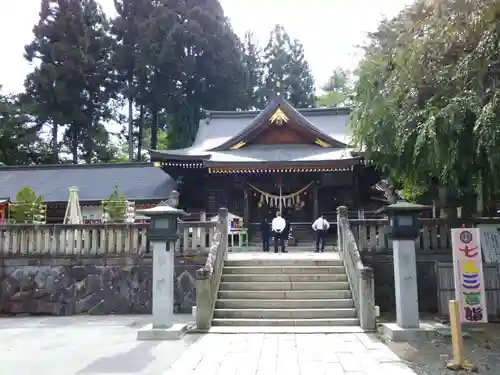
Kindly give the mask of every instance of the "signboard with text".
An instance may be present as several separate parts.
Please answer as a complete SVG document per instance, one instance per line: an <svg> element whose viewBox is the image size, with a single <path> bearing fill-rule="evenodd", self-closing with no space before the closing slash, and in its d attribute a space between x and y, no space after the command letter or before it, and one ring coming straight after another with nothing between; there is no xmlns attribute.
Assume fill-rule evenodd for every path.
<svg viewBox="0 0 500 375"><path fill-rule="evenodd" d="M487 322L487 312L483 270L480 233L479 228L457 228L451 230L451 237L453 254L455 293L456 299L460 302L461 318L461 323L483 323Z"/></svg>

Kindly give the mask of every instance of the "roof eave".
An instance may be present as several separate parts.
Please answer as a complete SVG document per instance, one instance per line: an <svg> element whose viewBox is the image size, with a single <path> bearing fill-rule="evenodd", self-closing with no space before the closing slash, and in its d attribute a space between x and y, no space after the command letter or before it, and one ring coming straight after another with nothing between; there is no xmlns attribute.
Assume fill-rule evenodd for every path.
<svg viewBox="0 0 500 375"><path fill-rule="evenodd" d="M350 158L348 159L324 160L310 160L288 161L243 161L245 162L237 161L220 161L204 160L202 165L208 168L214 167L239 168L249 168L254 166L274 168L281 167L279 168L296 167L307 167L308 165L321 166L331 166L333 163L336 166L348 166L360 164L363 159L357 158Z"/></svg>
<svg viewBox="0 0 500 375"><path fill-rule="evenodd" d="M211 157L211 154L201 154L193 155L177 154L174 152L169 153L161 152L154 150L149 150L150 157L152 162L173 160L180 161L200 161L208 159Z"/></svg>

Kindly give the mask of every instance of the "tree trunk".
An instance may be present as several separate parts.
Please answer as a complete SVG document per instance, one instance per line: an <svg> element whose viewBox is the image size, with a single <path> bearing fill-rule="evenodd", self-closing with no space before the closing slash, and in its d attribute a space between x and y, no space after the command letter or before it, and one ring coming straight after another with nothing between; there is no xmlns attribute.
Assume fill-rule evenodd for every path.
<svg viewBox="0 0 500 375"><path fill-rule="evenodd" d="M155 104L154 106L153 104L152 110L152 114L151 133L151 149L154 150L157 148L157 136L158 116L158 111Z"/></svg>
<svg viewBox="0 0 500 375"><path fill-rule="evenodd" d="M54 123L53 122L52 133L52 144L53 162L54 164L58 164L59 161L58 156L58 125Z"/></svg>
<svg viewBox="0 0 500 375"><path fill-rule="evenodd" d="M72 160L73 164L78 164L78 138L75 130L72 133L71 145L72 143Z"/></svg>
<svg viewBox="0 0 500 375"><path fill-rule="evenodd" d="M134 156L133 157L134 152L134 146L133 127L134 123L133 118L133 104L134 102L132 92L132 81L129 77L128 86L128 154L129 152L128 161L132 163Z"/></svg>
<svg viewBox="0 0 500 375"><path fill-rule="evenodd" d="M94 111L95 111L93 106L90 106L89 111L89 118L87 126L87 132L84 138L84 146L85 152L84 156L85 162L89 164L92 162L93 150L93 144L92 137L93 139L94 119ZM91 99L91 102L93 102L93 99Z"/></svg>
<svg viewBox="0 0 500 375"><path fill-rule="evenodd" d="M141 161L142 159L142 155L143 137L144 117L144 105L140 104L140 108L138 132L138 146L137 161Z"/></svg>

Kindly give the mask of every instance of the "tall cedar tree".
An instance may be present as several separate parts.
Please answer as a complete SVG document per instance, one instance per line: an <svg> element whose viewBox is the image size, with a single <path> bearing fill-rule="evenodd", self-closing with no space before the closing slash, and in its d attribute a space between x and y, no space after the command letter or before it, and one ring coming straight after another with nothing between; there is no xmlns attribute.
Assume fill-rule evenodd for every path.
<svg viewBox="0 0 500 375"><path fill-rule="evenodd" d="M141 39L144 35L143 29L151 14L154 8L151 0L114 0L115 9L118 15L112 20L112 27L111 31L116 41L116 50L114 56L114 65L118 74L117 79L124 96L128 102L128 135L126 138L128 141L128 160L133 160L134 150L134 139L137 138L137 160L141 159L144 129L144 108L140 104L138 99L141 91L146 87L146 75L144 71L145 67L141 67L140 62L144 60L141 56ZM139 103L141 116L134 122L134 106ZM134 127L137 122L137 133L134 132Z"/></svg>
<svg viewBox="0 0 500 375"><path fill-rule="evenodd" d="M161 109L172 114L168 129L170 147L185 147L191 144L195 136L202 108L218 110L233 110L245 107L245 68L240 48L240 42L225 17L218 0L202 0L183 2L176 0L165 0L161 1L168 10L161 12L167 21L150 28L152 37L147 38L150 48L153 49L150 79L150 95L149 106L152 117L152 134L151 145L154 149L157 145L156 130Z"/></svg>
<svg viewBox="0 0 500 375"><path fill-rule="evenodd" d="M140 118L145 118L149 114L151 118L151 146L154 150L157 146L157 133L159 122L162 112L177 110L179 92L178 85L178 79L182 74L183 68L180 62L179 50L183 45L177 46L175 38L176 34L181 32L181 20L179 16L179 8L182 4L177 4L177 1L159 0L153 2L149 15L145 23L140 26L140 37L138 66L141 72L141 80L145 80L145 85L141 87L140 102L144 107Z"/></svg>
<svg viewBox="0 0 500 375"><path fill-rule="evenodd" d="M251 109L262 108L263 103L259 102L259 91L263 84L263 78L264 76L262 58L262 52L254 34L250 32L246 32L242 46L247 77L246 82L246 100L244 108L248 110Z"/></svg>
<svg viewBox="0 0 500 375"><path fill-rule="evenodd" d="M261 103L266 103L272 95L278 91L294 106L298 108L312 107L315 105L314 86L314 80L310 69L304 55L304 50L302 44L297 40L292 40L282 25L276 25L271 34L267 45L264 50L264 85L260 93Z"/></svg>
<svg viewBox="0 0 500 375"><path fill-rule="evenodd" d="M322 86L323 94L317 98L317 106L322 108L329 107L348 106L352 104L352 80L351 82L352 77L350 72L340 68L336 68L326 83Z"/></svg>
<svg viewBox="0 0 500 375"><path fill-rule="evenodd" d="M106 157L108 135L102 122L111 118L110 99L115 90L111 73L113 68L110 63L112 40L107 33L108 24L103 13L94 0L42 0L39 23L33 28L34 40L25 48L27 61L40 63L25 80L26 92L35 104L35 111L42 122L53 123L52 138L53 161L57 163L59 146L58 135L60 126L67 126L64 139L72 156L72 163L78 163L80 152L86 162L91 162L96 155L100 158Z"/></svg>

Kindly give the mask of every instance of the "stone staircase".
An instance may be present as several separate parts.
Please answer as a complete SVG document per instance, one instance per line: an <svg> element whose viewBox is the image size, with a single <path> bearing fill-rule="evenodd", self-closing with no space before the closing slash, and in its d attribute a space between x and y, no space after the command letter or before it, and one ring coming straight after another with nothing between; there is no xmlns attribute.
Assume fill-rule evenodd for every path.
<svg viewBox="0 0 500 375"><path fill-rule="evenodd" d="M360 326L343 263L332 253L316 254L312 253L299 257L293 254L276 254L262 253L256 258L231 256L224 264L218 296L216 301L212 324L216 326Z"/></svg>

